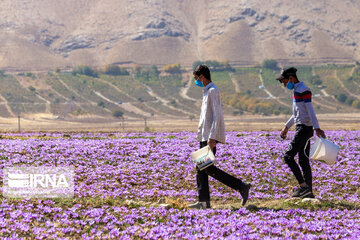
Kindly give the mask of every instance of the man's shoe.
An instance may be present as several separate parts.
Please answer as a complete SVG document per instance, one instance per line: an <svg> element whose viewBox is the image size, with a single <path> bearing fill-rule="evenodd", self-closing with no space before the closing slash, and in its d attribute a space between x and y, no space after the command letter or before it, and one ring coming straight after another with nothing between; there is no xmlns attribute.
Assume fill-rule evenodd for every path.
<svg viewBox="0 0 360 240"><path fill-rule="evenodd" d="M249 191L251 187L251 184L249 183L244 182L244 184L240 189L239 191L242 197L242 205L244 206L246 203L248 199L249 195Z"/></svg>
<svg viewBox="0 0 360 240"><path fill-rule="evenodd" d="M210 203L211 202L207 201L200 202L199 201L193 204L188 205L188 208L195 209L201 209L212 208L210 207Z"/></svg>
<svg viewBox="0 0 360 240"><path fill-rule="evenodd" d="M292 196L292 197L296 197L301 198L310 197L311 195L313 196L312 192L309 187L302 187L300 186L297 190Z"/></svg>
<svg viewBox="0 0 360 240"><path fill-rule="evenodd" d="M306 198L315 198L314 194L311 192L311 194L307 195Z"/></svg>

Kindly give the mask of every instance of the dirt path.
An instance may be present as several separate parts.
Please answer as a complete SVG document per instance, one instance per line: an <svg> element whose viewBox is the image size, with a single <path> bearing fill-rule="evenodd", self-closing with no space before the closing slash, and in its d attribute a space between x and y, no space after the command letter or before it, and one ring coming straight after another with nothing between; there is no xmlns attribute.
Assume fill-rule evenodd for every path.
<svg viewBox="0 0 360 240"><path fill-rule="evenodd" d="M97 105L96 103L89 100L85 98L72 89L64 82L59 78L58 77L58 81L70 92L74 94L78 97L84 100L93 104L93 105Z"/></svg>
<svg viewBox="0 0 360 240"><path fill-rule="evenodd" d="M181 112L187 115L192 115L192 113L187 112L182 109L178 108L176 108L170 105L168 100L165 99L156 94L150 87L144 84L145 87L147 88L149 95L161 101L163 105L164 104L167 107L173 110Z"/></svg>
<svg viewBox="0 0 360 240"><path fill-rule="evenodd" d="M151 116L151 113L146 112L130 103L123 103L120 105L119 104L112 101L112 103L116 104L120 106L125 109L125 110L130 112L132 111L140 115L147 116ZM138 100L125 92L119 88L115 85L102 79L97 79L97 81L101 82L108 85L114 89L118 92L128 97L134 101L135 102ZM144 101L144 105L148 108L152 110L154 112L159 115L168 116L173 116L162 112L160 112L156 109L152 107L148 104L145 102Z"/></svg>
<svg viewBox="0 0 360 240"><path fill-rule="evenodd" d="M196 99L192 98L187 95L189 89L192 83L193 79L192 75L189 76L189 74L184 74L183 76L185 79L188 78L188 80L185 86L185 87L180 89L179 94L182 98L193 101L197 101Z"/></svg>
<svg viewBox="0 0 360 240"><path fill-rule="evenodd" d="M135 100L137 99L132 96L128 94L119 88L115 85L105 80L98 78L100 79L95 79L100 82L101 82L110 86L118 92L122 94L135 101L137 101Z"/></svg>
<svg viewBox="0 0 360 240"><path fill-rule="evenodd" d="M288 104L275 97L276 96L272 95L270 91L266 89L261 73L262 70L260 70L259 73L259 77L261 84L264 88L263 90L268 94L269 98L274 99L279 103L283 105L283 106L290 107L292 106Z"/></svg>
<svg viewBox="0 0 360 240"><path fill-rule="evenodd" d="M113 101L110 99L102 95L101 93L94 90L92 91L101 98L120 107L124 109L129 112L133 112L139 115L146 117L150 117L151 115L150 113L146 112L141 109L140 109L133 105L129 102L124 103L120 104L117 102Z"/></svg>
<svg viewBox="0 0 360 240"><path fill-rule="evenodd" d="M321 89L320 92L326 97L330 97L330 95L323 89Z"/></svg>
<svg viewBox="0 0 360 240"><path fill-rule="evenodd" d="M240 92L240 87L238 83L234 77L233 73L229 72L229 74L233 84L234 84L235 88L236 93L237 92Z"/></svg>
<svg viewBox="0 0 360 240"><path fill-rule="evenodd" d="M264 84L264 83L261 73L259 73L259 77L261 82L261 84L264 88L263 89L268 95L271 99L275 99L276 97L275 96L271 94L271 92L267 90Z"/></svg>
<svg viewBox="0 0 360 240"><path fill-rule="evenodd" d="M4 104L7 110L12 117L16 117L16 116L13 112L8 104L7 100L0 94L0 99L4 101Z"/></svg>
<svg viewBox="0 0 360 240"><path fill-rule="evenodd" d="M50 113L51 115L51 102L43 97L38 93L35 93L38 98L44 101L45 101L45 105L46 107L45 111L46 113Z"/></svg>
<svg viewBox="0 0 360 240"><path fill-rule="evenodd" d="M314 98L312 98L312 102L322 107L335 111L337 111L337 108L332 106L326 105L322 103L318 102L320 101L314 100Z"/></svg>
<svg viewBox="0 0 360 240"><path fill-rule="evenodd" d="M94 106L97 106L97 103L93 101L87 99L82 96L72 89L64 82L60 79L58 79L61 84L69 91L73 93L80 98L84 100ZM111 111L109 109L105 108L104 109L104 110L111 113ZM80 107L80 104L79 103L75 103L76 105Z"/></svg>
<svg viewBox="0 0 360 240"><path fill-rule="evenodd" d="M347 94L349 94L349 95L358 99L360 99L360 96L352 93L346 88L342 81L338 78L337 74L337 70L335 70L334 73L334 77L338 82Z"/></svg>

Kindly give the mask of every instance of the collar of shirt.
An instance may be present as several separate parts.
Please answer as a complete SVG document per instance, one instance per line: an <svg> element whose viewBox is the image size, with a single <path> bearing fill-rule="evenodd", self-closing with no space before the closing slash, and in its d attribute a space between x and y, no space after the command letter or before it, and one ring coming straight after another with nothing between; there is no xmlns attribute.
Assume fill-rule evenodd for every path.
<svg viewBox="0 0 360 240"><path fill-rule="evenodd" d="M205 94L209 89L210 87L214 85L214 84L215 83L211 82L206 86L205 86L203 90Z"/></svg>
<svg viewBox="0 0 360 240"><path fill-rule="evenodd" d="M302 82L297 82L299 83L295 83L294 87L294 91L295 91L302 86L303 86L304 83Z"/></svg>

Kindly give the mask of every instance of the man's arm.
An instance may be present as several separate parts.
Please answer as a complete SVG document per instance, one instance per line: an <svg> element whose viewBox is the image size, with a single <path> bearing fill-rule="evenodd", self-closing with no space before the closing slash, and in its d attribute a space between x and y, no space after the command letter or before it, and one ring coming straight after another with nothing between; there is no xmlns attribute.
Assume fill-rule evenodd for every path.
<svg viewBox="0 0 360 240"><path fill-rule="evenodd" d="M208 100L210 101L210 105L212 110L212 114L213 120L210 131L208 143L211 149L213 149L216 145L216 141L218 132L219 122L221 118L222 113L221 108L221 104L220 100L219 91L214 90L216 89L210 89L208 95Z"/></svg>
<svg viewBox="0 0 360 240"><path fill-rule="evenodd" d="M294 118L295 118L293 114L286 123L284 128L282 130L280 134L280 137L283 139L285 139L288 131L294 123Z"/></svg>
<svg viewBox="0 0 360 240"><path fill-rule="evenodd" d="M309 102L309 100L305 101L305 106L308 112L313 125L314 130L316 131L316 135L319 137L326 138L324 131L320 129L316 115L312 105L311 99L311 97Z"/></svg>

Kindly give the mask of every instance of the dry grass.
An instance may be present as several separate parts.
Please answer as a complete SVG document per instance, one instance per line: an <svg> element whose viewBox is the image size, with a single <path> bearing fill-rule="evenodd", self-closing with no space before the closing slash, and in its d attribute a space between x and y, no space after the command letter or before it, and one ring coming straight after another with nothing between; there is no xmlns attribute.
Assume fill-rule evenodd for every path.
<svg viewBox="0 0 360 240"><path fill-rule="evenodd" d="M89 116L80 118L68 119L56 119L52 114L38 114L34 115L28 115L20 118L20 131L90 131L94 132L101 131L118 131L122 132L141 131L145 131L145 123L144 119L125 119L124 121L120 119ZM279 130L284 126L284 124L289 117L284 115L267 117L252 115L244 115L236 117L230 116L225 117L226 131L257 131L262 130L266 131ZM198 115L192 121L188 118L147 118L146 125L151 132L167 132L190 131L196 131L198 123ZM358 121L360 114L356 113L353 114L317 114L321 128L325 130L355 130L360 129L360 125ZM18 131L18 118L0 118L0 128L2 132Z"/></svg>

